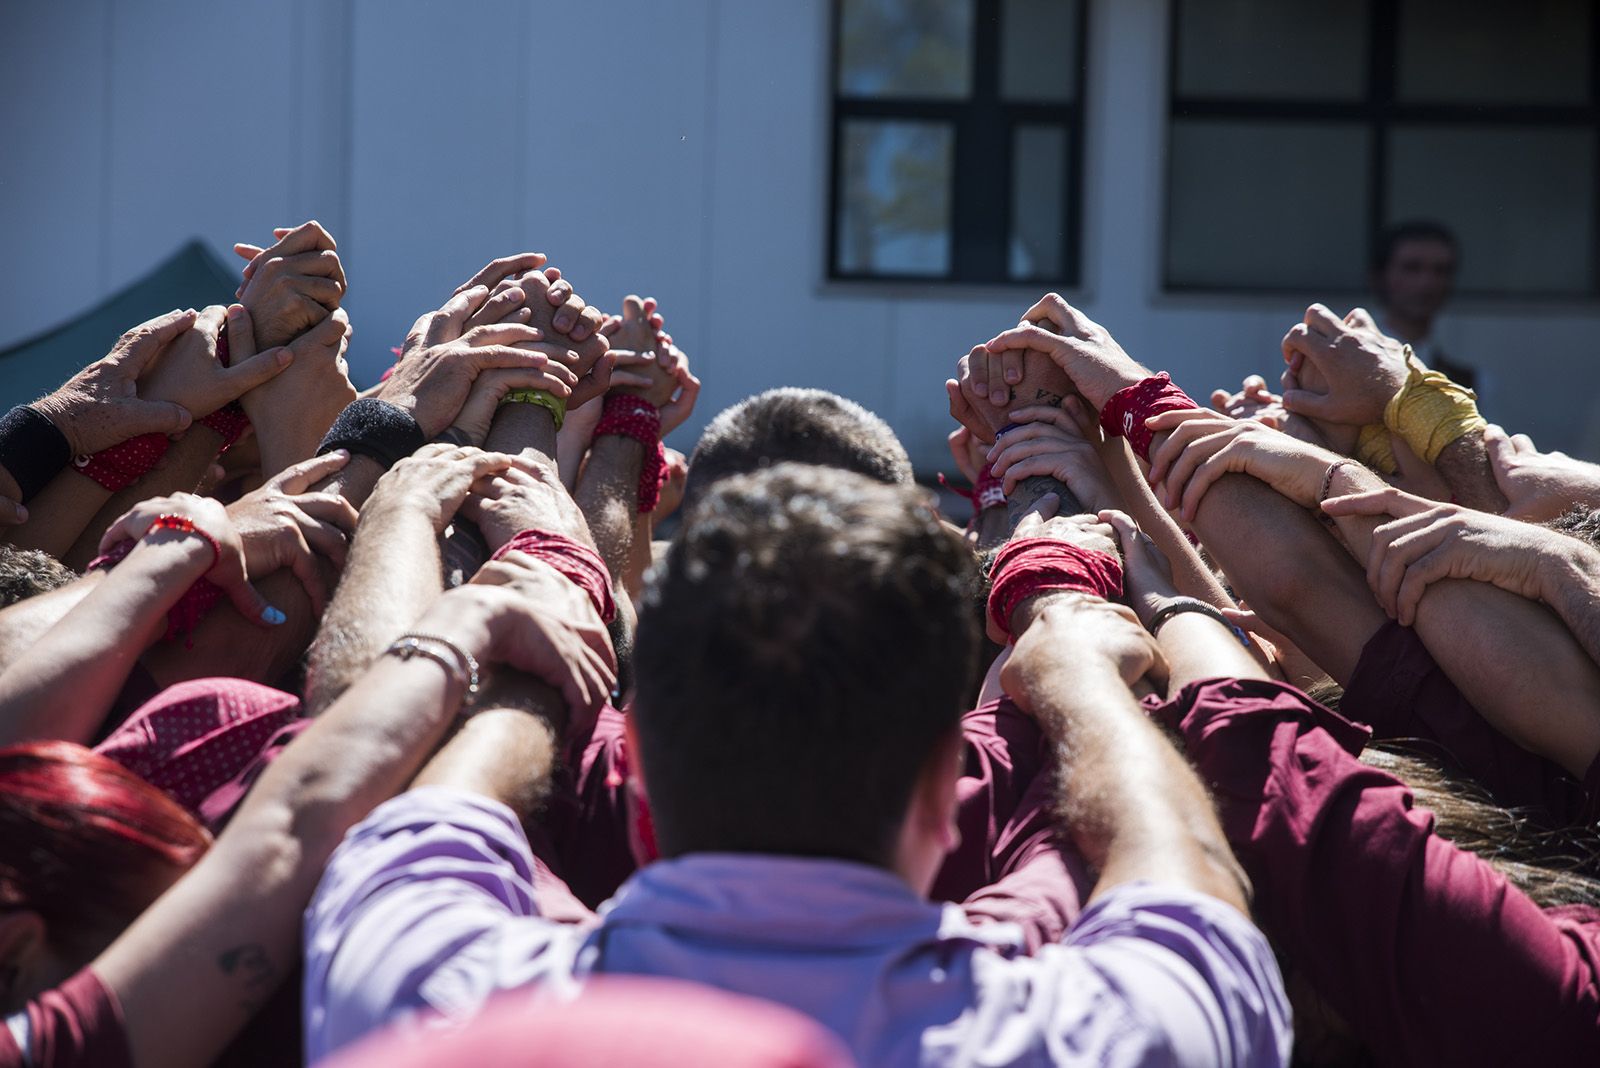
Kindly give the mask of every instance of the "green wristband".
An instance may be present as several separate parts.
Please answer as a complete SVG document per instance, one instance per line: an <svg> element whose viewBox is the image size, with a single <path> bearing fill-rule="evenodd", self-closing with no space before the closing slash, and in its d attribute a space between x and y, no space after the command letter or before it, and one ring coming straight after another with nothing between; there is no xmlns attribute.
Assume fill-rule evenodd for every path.
<svg viewBox="0 0 1600 1068"><path fill-rule="evenodd" d="M561 430L566 412L566 400L556 397L548 391L528 389L515 389L510 391L501 399L500 404L517 403L530 403L543 407L551 412L556 430Z"/></svg>

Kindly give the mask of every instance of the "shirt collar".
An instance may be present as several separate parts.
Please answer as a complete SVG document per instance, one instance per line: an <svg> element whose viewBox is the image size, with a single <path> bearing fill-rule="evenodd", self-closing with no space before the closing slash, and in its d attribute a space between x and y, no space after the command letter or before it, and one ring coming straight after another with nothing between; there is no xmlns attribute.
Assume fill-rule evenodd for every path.
<svg viewBox="0 0 1600 1068"><path fill-rule="evenodd" d="M633 925L673 928L679 934L699 934L757 945L850 948L883 947L962 937L999 947L1021 941L1021 930L1010 924L972 925L957 906L933 904L917 896L901 878L886 869L851 861L758 854L699 853L651 864L630 878L600 913L606 927Z"/></svg>

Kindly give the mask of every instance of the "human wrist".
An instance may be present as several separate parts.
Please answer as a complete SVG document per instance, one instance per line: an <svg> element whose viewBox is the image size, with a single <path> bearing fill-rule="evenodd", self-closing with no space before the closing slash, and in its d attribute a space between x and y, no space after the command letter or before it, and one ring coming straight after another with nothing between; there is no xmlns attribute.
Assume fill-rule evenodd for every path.
<svg viewBox="0 0 1600 1068"><path fill-rule="evenodd" d="M435 635L452 643L485 666L493 662L498 640L503 637L504 623L507 616L500 598L489 595L484 587L461 586L441 596L411 629L411 633Z"/></svg>
<svg viewBox="0 0 1600 1068"><path fill-rule="evenodd" d="M1020 601L1011 614L1009 622L1013 640L1019 639L1033 625L1048 618L1050 608L1071 612L1077 604L1094 595L1067 590L1044 590Z"/></svg>
<svg viewBox="0 0 1600 1068"><path fill-rule="evenodd" d="M1583 540L1550 531L1543 534L1545 549L1538 554L1537 578L1539 600L1555 606L1563 598L1579 593L1589 599L1600 599L1600 550Z"/></svg>
<svg viewBox="0 0 1600 1068"><path fill-rule="evenodd" d="M70 456L83 455L87 450L82 440L74 429L85 405L80 397L59 390L29 405L48 419L67 441Z"/></svg>

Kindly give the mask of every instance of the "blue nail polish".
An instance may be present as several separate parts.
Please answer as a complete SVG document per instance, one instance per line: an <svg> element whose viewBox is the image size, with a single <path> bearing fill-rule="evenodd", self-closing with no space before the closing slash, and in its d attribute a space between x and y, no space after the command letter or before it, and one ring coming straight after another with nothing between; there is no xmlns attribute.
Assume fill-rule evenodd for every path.
<svg viewBox="0 0 1600 1068"><path fill-rule="evenodd" d="M275 607L269 605L261 612L261 619L268 624L276 626L283 624L286 620L285 614L280 610Z"/></svg>

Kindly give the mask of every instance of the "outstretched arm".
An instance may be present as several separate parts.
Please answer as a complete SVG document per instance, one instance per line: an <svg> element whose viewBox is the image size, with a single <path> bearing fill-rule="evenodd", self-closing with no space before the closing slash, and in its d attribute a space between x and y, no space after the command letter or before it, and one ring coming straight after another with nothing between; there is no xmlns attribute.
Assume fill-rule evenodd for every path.
<svg viewBox="0 0 1600 1068"><path fill-rule="evenodd" d="M1164 721L1178 729L1201 776L1215 785L1223 828L1258 890L1256 912L1273 941L1370 1050L1384 1050L1398 1062L1477 1063L1577 1063L1600 1056L1595 928L1558 924L1484 861L1437 836L1431 814L1417 807L1406 784L1355 759L1366 733L1284 686L1222 681L1195 688L1164 709Z"/></svg>

